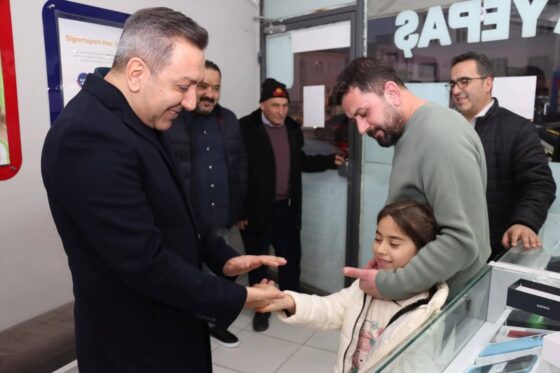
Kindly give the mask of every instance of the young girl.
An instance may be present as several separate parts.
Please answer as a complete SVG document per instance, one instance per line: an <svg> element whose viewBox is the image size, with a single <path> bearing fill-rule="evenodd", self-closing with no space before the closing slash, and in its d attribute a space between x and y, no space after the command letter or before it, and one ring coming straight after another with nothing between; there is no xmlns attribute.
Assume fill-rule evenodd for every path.
<svg viewBox="0 0 560 373"><path fill-rule="evenodd" d="M330 330L341 329L339 344L334 372L367 372L386 355L443 306L448 294L447 284L439 284L429 290L403 300L391 300L375 299L362 292L357 279L351 286L331 295L323 297L285 291L286 297L277 300L258 310L261 312L282 311L277 314L284 323L306 325L317 329ZM401 201L386 206L378 213L376 234L373 246L374 259L378 269L392 271L405 266L423 245L435 238L439 230L432 211L429 207L415 201ZM260 285L272 285L271 281Z"/></svg>

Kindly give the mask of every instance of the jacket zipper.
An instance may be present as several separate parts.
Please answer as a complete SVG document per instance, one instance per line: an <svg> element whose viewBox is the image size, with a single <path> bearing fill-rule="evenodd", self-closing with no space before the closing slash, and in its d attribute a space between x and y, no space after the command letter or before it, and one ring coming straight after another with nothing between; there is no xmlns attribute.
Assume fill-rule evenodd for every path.
<svg viewBox="0 0 560 373"><path fill-rule="evenodd" d="M345 372L345 368L344 370L347 355L350 347L352 343L355 332L358 322L361 318L361 316L364 311L365 306L367 298L367 296L364 292L363 298L363 302L361 310L357 319L356 320L352 329L352 333L347 347L345 352L343 356L342 368L342 372L341 373Z"/></svg>

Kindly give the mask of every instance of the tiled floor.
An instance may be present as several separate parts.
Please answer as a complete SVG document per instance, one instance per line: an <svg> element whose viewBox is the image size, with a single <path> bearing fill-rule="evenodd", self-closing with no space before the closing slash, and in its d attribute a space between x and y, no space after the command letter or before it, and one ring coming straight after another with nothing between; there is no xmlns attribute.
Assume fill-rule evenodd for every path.
<svg viewBox="0 0 560 373"><path fill-rule="evenodd" d="M312 329L297 327L281 323L274 314L270 319L270 328L264 332L253 332L252 327L253 311L244 310L228 330L237 335L241 343L237 348L226 348L212 340L214 372L223 373L241 372L246 373L266 373L270 372L287 373L299 372L318 373L331 372L335 362L339 331L316 331ZM233 229L228 238L230 244L241 252L243 247L237 232ZM237 282L244 285L248 284L247 275L238 276Z"/></svg>
<svg viewBox="0 0 560 373"><path fill-rule="evenodd" d="M297 371L299 372L322 373L331 371L335 361L338 336L339 332L325 332L283 324L273 315L270 319L270 328L264 332L257 333L252 330L251 322L253 313L245 309L229 329L239 337L241 344L236 348L226 348L212 340L214 371L218 373L244 372L274 372L285 373Z"/></svg>
<svg viewBox="0 0 560 373"><path fill-rule="evenodd" d="M248 310L244 310L228 330L237 335L240 340L240 345L235 348L226 348L211 339L214 373L266 373L270 372L287 373L299 372L314 373L322 373L331 371L335 361L339 331L320 331L283 324L273 314L270 320L270 328L264 332L254 332L251 325L253 312ZM56 371L56 373L79 373L74 362Z"/></svg>

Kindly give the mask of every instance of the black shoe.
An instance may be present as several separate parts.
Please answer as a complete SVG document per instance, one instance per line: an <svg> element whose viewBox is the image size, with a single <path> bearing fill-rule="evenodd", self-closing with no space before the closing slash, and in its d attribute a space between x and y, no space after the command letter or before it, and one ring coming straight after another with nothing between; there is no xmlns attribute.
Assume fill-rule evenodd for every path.
<svg viewBox="0 0 560 373"><path fill-rule="evenodd" d="M219 343L224 347L233 348L238 347L240 344L239 339L233 334L225 329L222 329L215 326L210 326L209 329L210 335Z"/></svg>
<svg viewBox="0 0 560 373"><path fill-rule="evenodd" d="M269 319L271 314L269 313L255 313L252 324L253 328L254 331L261 332L267 330L269 327Z"/></svg>

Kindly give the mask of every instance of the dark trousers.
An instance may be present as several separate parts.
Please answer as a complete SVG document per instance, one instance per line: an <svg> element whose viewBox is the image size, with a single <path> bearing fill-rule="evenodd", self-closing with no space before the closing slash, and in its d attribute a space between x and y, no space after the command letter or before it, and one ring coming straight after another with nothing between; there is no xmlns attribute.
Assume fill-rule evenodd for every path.
<svg viewBox="0 0 560 373"><path fill-rule="evenodd" d="M288 290L299 291L300 268L301 252L300 230L296 223L296 216L287 199L273 203L271 211L271 224L269 228L263 231L258 231L251 228L251 220L245 230L240 231L246 253L252 255L267 255L269 250L269 246L272 245L276 256L284 257L287 261L287 264L278 268L278 283L281 290ZM263 266L249 272L249 281L250 285L258 283L264 278L268 278L267 273L267 268Z"/></svg>

